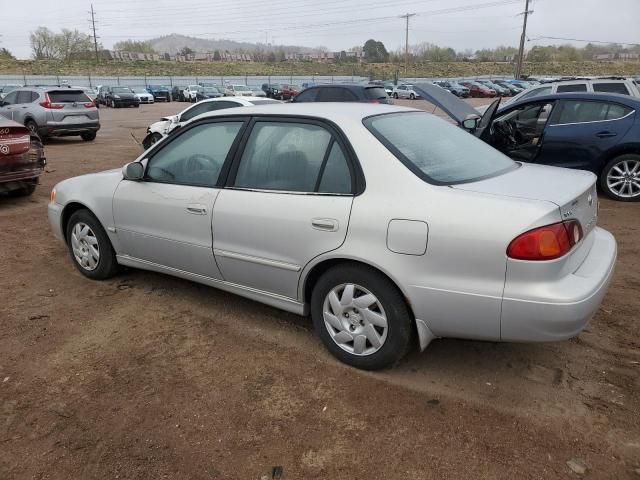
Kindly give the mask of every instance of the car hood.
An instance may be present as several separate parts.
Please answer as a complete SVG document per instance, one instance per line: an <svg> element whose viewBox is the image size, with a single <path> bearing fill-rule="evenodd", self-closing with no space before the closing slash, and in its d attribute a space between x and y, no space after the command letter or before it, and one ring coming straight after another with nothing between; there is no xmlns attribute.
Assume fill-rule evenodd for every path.
<svg viewBox="0 0 640 480"><path fill-rule="evenodd" d="M113 93L114 97L117 96L121 98L119 99L133 99L136 95L137 94L129 93Z"/></svg>
<svg viewBox="0 0 640 480"><path fill-rule="evenodd" d="M436 85L425 83L413 85L413 90L417 93L424 99L432 103L438 107L459 124L466 119L480 116L479 112L470 105L452 94L448 91Z"/></svg>

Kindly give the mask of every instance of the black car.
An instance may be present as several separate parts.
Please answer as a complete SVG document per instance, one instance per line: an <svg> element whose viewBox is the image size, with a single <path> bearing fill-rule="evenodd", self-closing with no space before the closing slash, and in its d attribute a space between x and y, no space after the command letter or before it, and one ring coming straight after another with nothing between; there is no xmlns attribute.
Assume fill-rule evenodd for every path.
<svg viewBox="0 0 640 480"><path fill-rule="evenodd" d="M262 91L264 91L267 97L270 98L279 98L280 92L280 85L278 84L272 84L264 83L261 87Z"/></svg>
<svg viewBox="0 0 640 480"><path fill-rule="evenodd" d="M130 88L121 86L115 86L111 87L102 87L105 88L104 93L101 88L102 100L103 103L113 108L124 107L128 107L132 106L138 108L140 103L139 99Z"/></svg>
<svg viewBox="0 0 640 480"><path fill-rule="evenodd" d="M640 99L626 95L602 93L585 93L579 92L544 95L510 103L502 109L498 108L500 100L495 100L482 116L469 104L450 95L443 95L441 88L428 84L413 85L424 98L440 108L461 126L514 160L590 171L597 175L601 189L610 198L621 201L640 201L640 120L636 113L640 108Z"/></svg>
<svg viewBox="0 0 640 480"><path fill-rule="evenodd" d="M307 102L353 102L370 103L393 104L393 103L382 86L374 85L348 84L333 84L329 85L320 85L307 88L293 97L291 101L296 103Z"/></svg>
<svg viewBox="0 0 640 480"><path fill-rule="evenodd" d="M196 102L206 99L214 98L218 98L224 96L224 92L214 86L205 86L197 91L196 96Z"/></svg>
<svg viewBox="0 0 640 480"><path fill-rule="evenodd" d="M171 92L171 97L174 101L178 101L182 102L187 101L187 100L184 95L184 90L187 86L173 86Z"/></svg>

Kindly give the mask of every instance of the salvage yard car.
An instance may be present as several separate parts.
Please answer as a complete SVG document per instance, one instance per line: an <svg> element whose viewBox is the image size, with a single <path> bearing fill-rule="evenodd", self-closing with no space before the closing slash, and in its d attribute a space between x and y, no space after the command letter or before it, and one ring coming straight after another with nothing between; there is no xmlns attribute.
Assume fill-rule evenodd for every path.
<svg viewBox="0 0 640 480"><path fill-rule="evenodd" d="M179 113L175 115L161 118L161 120L150 125L147 129L147 134L143 140L142 145L146 150L174 130L183 126L186 122L190 121L199 115L212 111L243 106L251 106L282 103L279 101L262 97L258 98L234 97L220 97L216 98L202 100ZM211 87L202 87L205 88L213 88Z"/></svg>
<svg viewBox="0 0 640 480"><path fill-rule="evenodd" d="M98 111L94 102L85 94L83 90L66 87L25 87L10 92L0 103L0 115L24 125L33 133L38 135L43 139L48 137L79 136L86 141L94 140L100 127Z"/></svg>
<svg viewBox="0 0 640 480"><path fill-rule="evenodd" d="M43 172L46 162L40 138L26 127L16 122L0 117L0 192L15 196L32 195L38 183L38 179Z"/></svg>
<svg viewBox="0 0 640 480"><path fill-rule="evenodd" d="M59 182L52 191L47 213L54 235L67 244L71 261L84 276L96 280L110 278L122 265L161 272L209 285L301 315L311 314L316 331L329 351L340 360L358 368L377 369L394 365L415 345L423 349L436 337L454 337L500 341L553 341L574 337L584 328L605 295L616 259L616 242L611 234L596 226L598 200L593 173L515 162L470 134L431 114L411 108L359 103L301 104L224 109L202 115L118 170L80 176Z"/></svg>
<svg viewBox="0 0 640 480"><path fill-rule="evenodd" d="M146 89L139 87L134 88L130 88L139 102L139 104L154 104L154 98L152 94L146 91Z"/></svg>
<svg viewBox="0 0 640 480"><path fill-rule="evenodd" d="M128 107L133 107L138 108L140 104L140 99L130 88L121 86L114 86L112 87L107 87L102 93L103 102L107 105L113 108Z"/></svg>
<svg viewBox="0 0 640 480"><path fill-rule="evenodd" d="M170 102L171 100L171 94L169 88L161 85L149 85L145 88L149 93L153 95L155 102L159 101Z"/></svg>
<svg viewBox="0 0 640 480"><path fill-rule="evenodd" d="M478 111L467 103L440 92L427 83L415 87L423 92L426 99L439 107L461 126L466 123L477 136L515 160L591 171L598 176L600 187L610 198L620 201L640 201L640 119L637 114L640 109L640 100L627 95L609 94L572 93L541 96L509 104L498 110L499 100L494 101L479 119Z"/></svg>

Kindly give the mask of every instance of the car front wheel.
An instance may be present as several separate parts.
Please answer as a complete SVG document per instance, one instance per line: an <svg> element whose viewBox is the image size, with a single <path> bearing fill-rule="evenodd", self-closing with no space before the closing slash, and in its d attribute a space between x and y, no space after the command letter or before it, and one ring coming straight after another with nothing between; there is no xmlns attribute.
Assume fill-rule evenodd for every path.
<svg viewBox="0 0 640 480"><path fill-rule="evenodd" d="M640 201L640 154L623 154L609 161L603 170L600 179L600 185L605 194L614 200L630 202L636 201Z"/></svg>
<svg viewBox="0 0 640 480"><path fill-rule="evenodd" d="M393 95L394 99L398 99L399 98L398 93L394 93Z"/></svg>
<svg viewBox="0 0 640 480"><path fill-rule="evenodd" d="M95 131L91 131L93 132L86 132L81 134L81 136L82 140L87 141L91 141L95 140L96 136L97 135Z"/></svg>
<svg viewBox="0 0 640 480"><path fill-rule="evenodd" d="M109 278L117 272L119 267L117 263L114 250L106 233L97 219L92 213L85 209L81 209L72 214L66 229L66 235L69 251L73 262L77 269L86 277L97 280L101 280Z"/></svg>
<svg viewBox="0 0 640 480"><path fill-rule="evenodd" d="M411 342L413 329L411 315L402 294L388 278L368 267L356 265L344 265L332 268L322 275L313 289L311 303L311 313L315 329L329 351L342 362L361 369L376 370L393 366L408 352Z"/></svg>

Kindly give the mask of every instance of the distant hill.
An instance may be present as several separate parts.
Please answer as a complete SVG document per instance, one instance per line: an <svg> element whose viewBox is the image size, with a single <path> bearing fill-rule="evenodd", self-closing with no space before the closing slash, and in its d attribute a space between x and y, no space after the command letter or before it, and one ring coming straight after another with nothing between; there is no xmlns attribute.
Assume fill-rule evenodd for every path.
<svg viewBox="0 0 640 480"><path fill-rule="evenodd" d="M178 34L171 34L152 39L148 41L158 53L163 53L176 54L186 46L196 52L207 53L211 53L217 50L221 52L228 51L234 53L253 53L257 51L270 51L281 50L287 53L309 53L318 49L289 45L267 45L259 43L238 42L225 39L217 39L219 40L197 38Z"/></svg>

